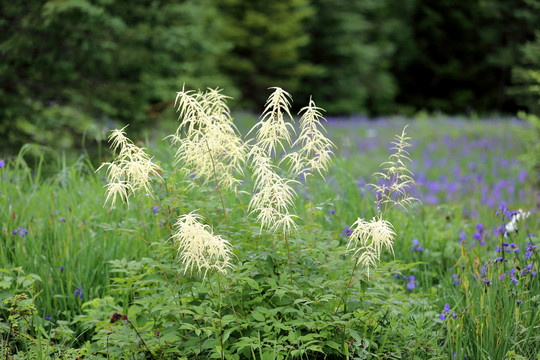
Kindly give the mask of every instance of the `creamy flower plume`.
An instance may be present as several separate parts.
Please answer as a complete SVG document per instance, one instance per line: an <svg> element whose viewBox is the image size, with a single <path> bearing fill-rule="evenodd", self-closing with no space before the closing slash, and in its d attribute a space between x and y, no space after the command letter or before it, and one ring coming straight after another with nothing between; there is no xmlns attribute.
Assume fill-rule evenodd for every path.
<svg viewBox="0 0 540 360"><path fill-rule="evenodd" d="M411 162L407 149L411 146L407 141L411 139L406 136L406 125L401 135L397 135L392 143L392 153L389 157L389 160L381 165L381 171L374 174L374 177L382 179L382 183L378 185L372 184L377 196L377 204L379 211L384 211L394 206L398 205L406 209L411 206L414 202L419 200L409 194L410 189L415 183L411 172L407 167L406 162Z"/></svg>
<svg viewBox="0 0 540 360"><path fill-rule="evenodd" d="M291 123L285 121L285 115L293 122L293 118L289 111L291 95L279 87L273 87L274 91L267 100L264 111L259 122L250 130L250 134L255 128L258 128L256 138L258 146L266 151L268 155L276 154L278 146L283 148L283 140L290 146L291 144L291 138L290 131L294 132L294 128Z"/></svg>
<svg viewBox="0 0 540 360"><path fill-rule="evenodd" d="M530 215L530 211L523 211L522 209L518 209L518 210L512 213L510 221L507 223L505 227L506 231L505 236L507 236L507 233L516 232L518 231L518 223L520 223L527 219Z"/></svg>
<svg viewBox="0 0 540 360"><path fill-rule="evenodd" d="M276 168L271 162L265 151L257 146L255 146L251 149L250 156L253 165L254 193L250 201L249 206L251 213L257 212L257 219L263 227L272 231L279 231L286 232L297 227L294 221L295 216L289 213L289 209L294 207L294 201L296 194L292 186L297 181L284 179L277 174Z"/></svg>
<svg viewBox="0 0 540 360"><path fill-rule="evenodd" d="M128 203L130 194L143 189L147 192L151 192L150 185L151 176L156 176L160 177L159 172L161 168L152 162L152 159L143 149L133 144L129 138L125 135L124 128L119 130L117 129L111 131L109 138L112 150L119 153L117 157L113 162L104 163L95 171L97 172L103 167L107 166L106 172L110 183L106 184L107 192L105 203L111 200L111 205L114 206L117 197Z"/></svg>
<svg viewBox="0 0 540 360"><path fill-rule="evenodd" d="M231 259L234 255L230 243L219 236L213 234L210 226L200 223L205 220L199 215L193 212L180 216L175 225L176 231L172 236L172 239L177 246L181 261L184 269L184 273L196 271L199 275L204 273L203 278L210 271L214 270L225 274L228 268L232 268Z"/></svg>
<svg viewBox="0 0 540 360"><path fill-rule="evenodd" d="M227 188L235 187L239 182L234 174L242 174L242 166L245 162L246 152L246 146L238 134L226 102L227 98L217 89L209 89L206 93L186 91L183 90L177 94L176 102L181 122L175 134L170 136L173 144L178 144L178 149L175 156L176 164L180 163L191 171L195 179L200 180L204 183L217 179L220 187Z"/></svg>
<svg viewBox="0 0 540 360"><path fill-rule="evenodd" d="M351 227L352 233L348 241L347 249L354 252L354 256L357 256L360 264L368 269L368 277L369 275L369 269L376 267L377 263L380 259L380 255L383 247L393 253L393 242L396 234L391 223L380 218L374 218L369 222L359 218Z"/></svg>
<svg viewBox="0 0 540 360"><path fill-rule="evenodd" d="M328 170L331 160L333 154L332 149L336 146L327 138L326 138L319 128L324 129L321 123L321 119L326 121L322 114L323 109L316 106L313 100L310 98L309 105L299 111L303 114L300 121L301 134L292 147L298 146L301 148L296 152L288 154L285 158L289 160L292 172L298 175L303 174L310 177L316 171L323 177Z"/></svg>

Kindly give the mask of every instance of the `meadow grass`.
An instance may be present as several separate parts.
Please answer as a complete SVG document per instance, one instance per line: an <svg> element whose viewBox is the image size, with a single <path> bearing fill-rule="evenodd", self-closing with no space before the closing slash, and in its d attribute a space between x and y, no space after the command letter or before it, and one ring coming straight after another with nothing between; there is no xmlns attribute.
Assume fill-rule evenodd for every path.
<svg viewBox="0 0 540 360"><path fill-rule="evenodd" d="M199 209L216 232L231 240L237 254L271 265L269 272L284 271L280 260L290 264L290 285L274 288L267 275L252 281L248 278L253 269L244 259L238 260L237 282L258 290L262 282L280 298L313 301L308 294L294 295L293 274L304 292L310 286L323 288L328 279L318 275L318 267L335 280L336 293L346 295L336 286L346 283L354 264L345 251L351 227L357 218L371 219L377 214L374 193L368 184L378 181L371 176L388 157L389 142L408 123L407 133L413 138L410 153L416 184L412 192L423 202L410 212L392 211L387 217L398 231L393 247L395 255L383 253L381 270L374 283L365 278L352 286L344 304L344 312L351 309L359 320L376 306L381 306L374 324L355 324L359 339L342 339L342 344L329 344L326 350L355 351L359 358L377 358L391 342L408 348L406 355L421 358L482 358L500 358L510 351L531 355L540 348L537 332L539 318L534 310L539 301L538 270L537 248L526 258L527 240L536 243L538 226L533 213L528 221L527 235L522 230L514 240L520 251L507 254L509 261L495 265L496 249L506 238L498 232L502 218L494 216L504 200L510 209L534 210L537 206L534 174L528 173L516 159L526 149L513 130L525 125L514 119L471 120L463 118L434 117L413 119L328 119L328 136L337 146L334 160L325 178L312 178L309 192L300 184L296 185L295 213L311 224L309 232L288 239L294 256L279 260L279 253L270 251L278 240L260 235L260 227L253 217L246 217L249 195L224 191L220 200L212 186L186 187L185 176L173 164L176 152L160 140L175 129L164 123L165 132L145 142L166 180L153 188L156 197L134 196L130 206L105 206L104 177L84 158L71 165L60 165L55 176L43 177L39 168L31 169L25 164L23 152L0 169L0 198L5 205L0 208L2 248L0 253L3 299L23 288L35 296L37 323L47 325L49 330L59 321L63 321L78 334L91 331L87 325L103 304L122 304L117 310L127 314L132 303L147 303L154 296L149 287L147 300L136 299L144 290L135 288L144 278L144 262L157 273L169 273L165 259L176 257L159 248L173 235L176 216ZM192 297L184 295L183 302L205 301L206 292L213 291L219 298L219 331L223 342L222 292L215 287L233 287L231 279L192 285L177 278L166 279L182 286L191 286ZM314 339L301 336L287 340L312 352L298 353L274 344L275 355L286 352L292 358L312 355L323 350L305 345ZM250 353L253 358L269 358L268 344L254 346L255 338L244 348L239 348L245 338L238 334L237 353ZM523 269L533 263L527 274L515 278L519 286L512 282L510 271L517 266ZM255 304L257 310L252 321L277 316ZM239 129L249 129L256 119L245 118ZM103 318L94 331L107 333ZM261 292L261 299L272 305L274 295L267 298ZM252 187L247 175L241 189ZM311 295L323 304L322 299L314 289ZM85 343L71 338L74 347ZM444 310L447 303L456 316ZM97 341L109 340L109 335L102 335ZM145 322L139 319L144 338ZM375 329L380 327L389 329L379 334ZM331 315L321 315L331 324ZM279 326L302 326L285 323Z"/></svg>

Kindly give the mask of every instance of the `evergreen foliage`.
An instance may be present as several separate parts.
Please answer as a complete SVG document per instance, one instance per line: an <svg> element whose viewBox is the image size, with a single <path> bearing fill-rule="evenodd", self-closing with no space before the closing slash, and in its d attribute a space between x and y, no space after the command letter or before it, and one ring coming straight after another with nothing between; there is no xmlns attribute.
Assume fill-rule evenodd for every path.
<svg viewBox="0 0 540 360"><path fill-rule="evenodd" d="M219 61L221 70L228 75L236 86L240 89L245 106L252 107L256 104L264 103L267 95L267 89L272 86L276 86L289 89L293 93L300 89L300 79L316 71L310 60L301 58L301 49L306 46L310 41L306 23L307 19L313 16L314 9L310 5L309 0L281 0L273 1L255 0L251 1L237 0L216 1L219 10L219 14L225 24L221 36L224 42L229 43L231 48Z"/></svg>
<svg viewBox="0 0 540 360"><path fill-rule="evenodd" d="M215 37L219 27L215 14L215 9L210 1L185 0L181 2L155 1L145 0L136 3L110 0L92 1L88 0L42 1L23 4L16 2L4 2L1 11L3 15L0 27L0 133L6 141L2 141L3 147L20 145L26 141L55 145L61 128L77 134L92 128L94 137L99 137L100 132L93 128L95 122L108 123L115 121L137 125L159 118L159 112L173 103L175 90L185 81L201 87L212 84L221 86L228 85L224 77L217 72L216 57L226 49Z"/></svg>
<svg viewBox="0 0 540 360"><path fill-rule="evenodd" d="M14 153L26 142L47 145L55 149L70 149L106 138L104 128L121 127L128 122L135 133L151 122L173 118L171 107L176 89L186 82L197 88L227 88L235 100L230 106L258 111L271 85L286 88L295 93L298 104L308 103L311 93L330 115L366 114L372 116L400 113L411 115L422 109L456 114L471 112L482 114L500 112L515 114L517 110L538 111L533 87L527 85L539 56L534 34L540 31L540 0L475 0L466 2L423 0L390 1L300 0L253 1L237 0L183 0L178 2L142 0L134 3L117 0L38 0L34 1L1 2L0 14L0 151ZM293 102L292 111L296 113L300 107Z"/></svg>

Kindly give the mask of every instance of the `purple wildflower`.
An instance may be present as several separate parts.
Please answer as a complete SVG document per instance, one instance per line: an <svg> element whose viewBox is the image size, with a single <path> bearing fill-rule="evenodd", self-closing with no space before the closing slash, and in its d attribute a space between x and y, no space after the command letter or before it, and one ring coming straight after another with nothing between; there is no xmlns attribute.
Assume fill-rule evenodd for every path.
<svg viewBox="0 0 540 360"><path fill-rule="evenodd" d="M65 268L62 264L59 269L61 273L64 271Z"/></svg>
<svg viewBox="0 0 540 360"><path fill-rule="evenodd" d="M513 243L512 242L509 246L509 248L515 250L513 251L519 253L519 248L517 244Z"/></svg>
<svg viewBox="0 0 540 360"><path fill-rule="evenodd" d="M461 231L459 234L459 240L460 244L464 245L467 236L465 232Z"/></svg>
<svg viewBox="0 0 540 360"><path fill-rule="evenodd" d="M352 235L353 231L349 228L349 225L346 225L345 230L344 228L339 236L343 238L344 236L348 237Z"/></svg>
<svg viewBox="0 0 540 360"><path fill-rule="evenodd" d="M504 201L503 200L500 204L500 206L497 211L495 215L496 216L498 216L500 212L501 213L503 214L503 220L507 210L506 206L506 202Z"/></svg>
<svg viewBox="0 0 540 360"><path fill-rule="evenodd" d="M455 319L457 318L457 314L452 310L450 308L449 304L446 304L440 316L441 321L443 321L445 320L447 315L449 315L453 317Z"/></svg>
<svg viewBox="0 0 540 360"><path fill-rule="evenodd" d="M329 213L330 216L334 214L336 211L335 209L331 209L330 208Z"/></svg>
<svg viewBox="0 0 540 360"><path fill-rule="evenodd" d="M413 240L413 245L411 247L411 251L414 252L421 252L423 251L423 247L422 247L419 242L415 237Z"/></svg>
<svg viewBox="0 0 540 360"><path fill-rule="evenodd" d="M83 296L83 291L84 293L82 286L79 286L77 290L75 290L74 295L74 296L76 299L78 295L79 297L82 301L84 297Z"/></svg>
<svg viewBox="0 0 540 360"><path fill-rule="evenodd" d="M455 285L459 285L460 281L459 283L459 275L457 274L453 274L452 276L454 280Z"/></svg>
<svg viewBox="0 0 540 360"><path fill-rule="evenodd" d="M51 321L53 319L47 314L45 314L45 318L44 316L45 320Z"/></svg>
<svg viewBox="0 0 540 360"><path fill-rule="evenodd" d="M157 205L153 205L152 210L154 214L158 212L159 210L158 206Z"/></svg>
<svg viewBox="0 0 540 360"><path fill-rule="evenodd" d="M60 222L65 222L66 221L65 217L61 217L60 220Z"/></svg>
<svg viewBox="0 0 540 360"><path fill-rule="evenodd" d="M5 161L4 160L0 158L0 168L6 167L5 166Z"/></svg>
<svg viewBox="0 0 540 360"><path fill-rule="evenodd" d="M412 290L416 287L417 283L417 282L414 275L412 275L407 279L409 280L406 286L406 287L408 290Z"/></svg>
<svg viewBox="0 0 540 360"><path fill-rule="evenodd" d="M24 238L28 233L28 230L24 228L19 227L13 231L13 235L16 235L18 232L20 236Z"/></svg>

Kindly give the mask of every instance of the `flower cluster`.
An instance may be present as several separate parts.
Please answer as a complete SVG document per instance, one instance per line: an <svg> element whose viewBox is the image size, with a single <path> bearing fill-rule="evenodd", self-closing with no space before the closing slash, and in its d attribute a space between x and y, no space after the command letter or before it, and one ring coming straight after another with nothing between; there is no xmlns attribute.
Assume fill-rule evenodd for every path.
<svg viewBox="0 0 540 360"><path fill-rule="evenodd" d="M291 171L297 175L312 176L315 171L322 175L327 172L331 161L332 149L335 145L327 138L323 134L318 128L324 129L321 124L321 119L326 121L323 117L321 112L323 109L317 107L311 98L309 104L299 112L304 112L300 120L301 134L292 147L299 145L300 149L296 152L288 154L285 158L290 160L291 164Z"/></svg>
<svg viewBox="0 0 540 360"><path fill-rule="evenodd" d="M342 238L346 237L350 237L351 236L353 232L350 228L349 225L345 225L347 226L341 231L340 237Z"/></svg>
<svg viewBox="0 0 540 360"><path fill-rule="evenodd" d="M408 281L406 285L406 288L409 290L413 290L418 284L418 283L415 278L415 275L410 275L412 276L406 277L404 275L403 279Z"/></svg>
<svg viewBox="0 0 540 360"><path fill-rule="evenodd" d="M353 231L349 238L347 249L354 252L354 256L358 256L359 263L368 268L368 277L370 267L375 267L380 258L382 246L393 253L393 242L396 234L391 223L381 218L374 218L369 222L359 218L352 226Z"/></svg>
<svg viewBox="0 0 540 360"><path fill-rule="evenodd" d="M28 233L28 230L24 228L20 227L19 227L14 230L13 230L12 234L15 235L16 235L18 232L20 236L24 238Z"/></svg>
<svg viewBox="0 0 540 360"><path fill-rule="evenodd" d="M176 231L172 236L172 240L177 244L177 248L184 268L184 274L190 271L196 270L199 275L204 272L203 279L209 270L215 270L222 273L226 273L228 268L232 268L231 259L233 255L230 243L219 236L213 234L210 226L201 224L204 219L199 215L192 212L188 214L180 216L175 225Z"/></svg>
<svg viewBox="0 0 540 360"><path fill-rule="evenodd" d="M124 128L112 130L109 139L112 143L112 147L115 152L119 150L117 158L111 163L104 163L95 171L99 171L102 167L107 166L107 174L110 182L106 185L107 189L106 203L110 200L113 207L118 196L127 203L129 203L129 196L133 193L142 189L150 193L150 178L153 174L159 176L160 167L153 163L149 155L145 153L143 149L133 144L130 139L125 136Z"/></svg>
<svg viewBox="0 0 540 360"><path fill-rule="evenodd" d="M526 243L526 259L528 259L533 256L533 251L538 251L535 249L537 249L536 245L532 244L534 243L530 241Z"/></svg>
<svg viewBox="0 0 540 360"><path fill-rule="evenodd" d="M249 211L257 213L257 220L261 223L261 228L266 228L273 232L279 231L286 232L297 227L294 220L296 216L290 213L289 209L293 207L296 194L292 186L296 181L282 178L277 172L276 166L272 164L265 150L255 145L251 151L250 155L254 168L253 174L254 184L254 193L249 204Z"/></svg>
<svg viewBox="0 0 540 360"><path fill-rule="evenodd" d="M410 194L411 187L415 184L412 173L407 167L406 162L411 162L407 148L412 147L407 141L411 139L406 136L406 126L400 135L398 135L392 143L392 153L389 157L389 160L381 165L381 171L374 174L374 177L379 178L379 183L370 185L374 188L377 198L377 204L379 211L383 212L388 208L398 205L405 209L411 206L414 202L419 200Z"/></svg>
<svg viewBox="0 0 540 360"><path fill-rule="evenodd" d="M274 91L267 100L264 111L259 122L250 130L250 134L255 128L258 128L256 136L257 144L269 154L277 154L278 146L283 148L283 140L291 147L291 138L290 131L294 132L294 128L291 123L285 121L285 115L293 122L293 118L289 110L291 103L291 95L279 87L273 87Z"/></svg>
<svg viewBox="0 0 540 360"><path fill-rule="evenodd" d="M530 212L529 211L525 212L521 209L518 210L511 213L511 215L510 222L507 223L505 229L507 234L508 233L517 232L518 230L518 223L521 222L526 219L530 216Z"/></svg>
<svg viewBox="0 0 540 360"><path fill-rule="evenodd" d="M422 252L424 249L417 239L415 237L413 240L413 245L411 247L411 251L414 252Z"/></svg>
<svg viewBox="0 0 540 360"><path fill-rule="evenodd" d="M83 288L84 287L80 286L75 290L74 295L74 297L77 298L77 296L82 300L84 299L83 292L84 294Z"/></svg>
<svg viewBox="0 0 540 360"><path fill-rule="evenodd" d="M454 318L455 319L457 318L457 314L452 310L450 308L449 304L446 304L444 308L442 314L441 312L440 319L441 321L445 321L447 318L447 316L450 316Z"/></svg>
<svg viewBox="0 0 540 360"><path fill-rule="evenodd" d="M473 235L473 239L472 245L474 246L476 241L479 241L481 246L485 246L484 228L483 224L479 223L476 228L477 230Z"/></svg>
<svg viewBox="0 0 540 360"><path fill-rule="evenodd" d="M200 180L205 184L214 179L222 188L233 188L241 181L236 178L234 174L242 174L242 166L245 162L246 152L246 147L238 133L226 103L227 97L221 94L220 89L210 89L205 92L196 93L182 89L177 95L175 105L182 121L175 134L170 136L173 145L178 144L178 149L175 155L176 163L188 168L191 173L193 179Z"/></svg>

